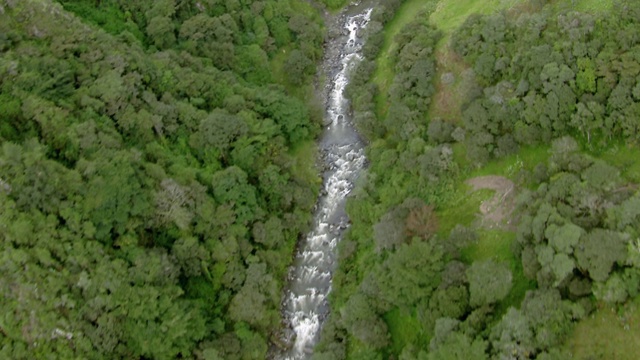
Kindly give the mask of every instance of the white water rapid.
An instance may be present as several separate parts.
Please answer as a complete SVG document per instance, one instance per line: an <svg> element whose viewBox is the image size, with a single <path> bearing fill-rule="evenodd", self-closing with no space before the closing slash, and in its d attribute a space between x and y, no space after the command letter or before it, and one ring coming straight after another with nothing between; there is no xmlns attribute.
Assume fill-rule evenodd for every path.
<svg viewBox="0 0 640 360"><path fill-rule="evenodd" d="M344 25L343 35L330 43L324 71L330 72L333 67L333 73L326 74L330 80L326 97L325 131L320 144L327 170L324 173L323 190L317 204L317 211L314 217L314 228L301 243L289 276L289 283L283 310L284 321L293 330L295 338L291 348L283 351L274 358L284 360L297 360L310 358L314 346L318 340L322 324L329 311L327 296L331 289L332 274L336 265L336 247L349 223L345 210L346 199L365 163L364 147L351 122L348 102L345 98L343 92L348 82L349 72L361 59L362 42L359 35L369 21L372 9L365 9L354 15L343 15Z"/></svg>

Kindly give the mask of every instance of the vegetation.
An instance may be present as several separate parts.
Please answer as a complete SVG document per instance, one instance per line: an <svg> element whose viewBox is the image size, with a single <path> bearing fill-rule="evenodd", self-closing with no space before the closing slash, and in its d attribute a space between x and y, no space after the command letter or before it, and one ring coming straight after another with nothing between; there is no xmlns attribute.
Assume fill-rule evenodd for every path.
<svg viewBox="0 0 640 360"><path fill-rule="evenodd" d="M631 328L640 321L640 303L637 299L621 307L603 305L593 314L577 325L572 335L568 340L565 346L566 350L573 354L573 359L582 360L593 358L630 360L635 358L635 354L638 344L637 332Z"/></svg>
<svg viewBox="0 0 640 360"><path fill-rule="evenodd" d="M306 231L318 186L312 142L319 131L319 117L305 102L285 91L293 85L308 88L321 52L324 35L319 15L309 5L287 0L262 2L70 0L58 3L48 0L6 1L0 1L0 172L0 278L2 318L0 322L0 357L8 359L64 358L69 359L138 358L265 359L271 336L279 329L279 309L283 282L297 238ZM290 78L273 78L268 64L282 59L291 69Z"/></svg>
<svg viewBox="0 0 640 360"><path fill-rule="evenodd" d="M349 89L357 124L368 140L369 169L347 206L353 225L340 248L340 266L334 279L333 312L316 353L317 358L480 359L567 359L577 350L564 344L576 325L598 307L627 307L638 294L636 203L637 187L638 98L633 94L639 80L637 4L621 1L598 12L581 13L558 2L525 1L501 2L498 6L517 9L487 14L492 8L481 2L441 2L409 17L406 9L416 9L417 3L407 1L385 29L395 35L371 33L375 45L355 71ZM490 229L477 220L478 206L492 199L491 189L471 193L464 180L481 175L501 175L515 183L517 195L511 221ZM348 315L354 300L369 308L354 334ZM432 104L444 90L457 98L445 107ZM399 322L407 324L407 330L400 330ZM604 349L601 356L615 354Z"/></svg>
<svg viewBox="0 0 640 360"><path fill-rule="evenodd" d="M319 184L314 142L321 129L318 106L309 94L324 40L322 17L310 3L291 0L242 1L0 0L0 291L0 358L264 359L281 323L279 309L284 279L299 235L307 231ZM367 142L368 167L346 205L353 226L339 246L339 262L332 286L330 315L314 355L315 359L510 359L625 358L635 354L640 286L640 147L640 5L631 0L570 2L557 0L447 1L379 0L366 33L365 59L354 69L348 89L357 127ZM501 176L515 187L509 198L500 200L509 220L488 225L478 219L478 208L497 197L493 188L472 191L465 181L483 175ZM345 1L326 0L327 8L339 9ZM617 338L602 346L593 338Z"/></svg>

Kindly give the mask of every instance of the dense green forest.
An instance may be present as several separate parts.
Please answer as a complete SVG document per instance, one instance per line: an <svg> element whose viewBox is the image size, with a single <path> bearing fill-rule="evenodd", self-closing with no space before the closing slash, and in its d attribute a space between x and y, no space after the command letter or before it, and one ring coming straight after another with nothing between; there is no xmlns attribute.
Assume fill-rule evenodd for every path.
<svg viewBox="0 0 640 360"><path fill-rule="evenodd" d="M368 140L369 168L347 206L353 225L340 247L340 263L332 295L333 311L314 359L567 359L636 358L634 346L592 349L591 354L574 349L573 329L581 320L598 317L600 312L617 311L620 319L589 336L608 336L607 330L617 326L638 335L635 312L640 285L638 208L640 99L640 5L633 1L620 1L596 11L577 12L570 1L516 1L512 7L470 16L458 26L441 29L448 19L441 19L450 1L408 1L403 4L384 1L374 14L365 59L355 71L348 90L359 129ZM466 183L480 175L500 175L504 182L513 184L493 206L501 207L508 217L492 223L482 219L478 209L491 203L492 189L473 192ZM410 14L411 20L389 39L389 33L402 19L388 18L387 13Z"/></svg>
<svg viewBox="0 0 640 360"><path fill-rule="evenodd" d="M2 244L0 267L0 358L7 359L57 358L62 359L265 359L271 335L279 328L282 286L298 235L306 231L318 189L313 153L307 150L319 132L320 115L307 96L324 41L324 27L317 11L305 3L286 0L253 2L76 0L4 0L0 2L0 233ZM276 70L285 65L289 70L284 76Z"/></svg>
<svg viewBox="0 0 640 360"><path fill-rule="evenodd" d="M321 132L322 114L312 90L326 35L321 11L343 7L347 1L249 0L151 1L101 0L0 0L0 357L8 359L264 359L280 328L280 304L286 273L299 237L308 230L319 186L313 143ZM348 89L358 130L366 140L369 166L346 205L352 224L338 251L340 259L331 294L331 310L313 359L540 359L635 358L634 342L612 349L601 347L581 356L582 336L616 336L616 326L637 339L640 335L640 192L640 3L630 0L611 1L513 0L468 16L481 0L378 0L366 32L365 59L353 72ZM499 176L508 187L498 203L491 203L498 189L472 190L467 181L486 175ZM507 214L498 221L483 221L479 208L490 203ZM613 313L613 324L593 323Z"/></svg>

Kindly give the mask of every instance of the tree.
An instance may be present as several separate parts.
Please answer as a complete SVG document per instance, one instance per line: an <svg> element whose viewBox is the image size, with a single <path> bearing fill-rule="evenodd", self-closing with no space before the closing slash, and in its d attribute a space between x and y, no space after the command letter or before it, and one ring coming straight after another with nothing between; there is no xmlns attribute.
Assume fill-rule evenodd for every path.
<svg viewBox="0 0 640 360"><path fill-rule="evenodd" d="M492 328L490 336L491 345L498 356L500 355L523 359L529 358L535 351L535 345L534 334L530 326L529 319L520 310L510 307L497 325Z"/></svg>
<svg viewBox="0 0 640 360"><path fill-rule="evenodd" d="M528 291L522 303L521 310L526 316L533 332L535 335L535 344L538 349L547 350L563 342L564 338L571 329L571 322L572 318L579 318L579 313L573 311L567 302L562 300L561 296L558 290L552 289L542 290Z"/></svg>
<svg viewBox="0 0 640 360"><path fill-rule="evenodd" d="M297 49L293 49L289 55L286 61L285 66L287 70L287 75L289 82L295 85L299 85L303 84L308 76L312 74L313 66L313 62L301 51Z"/></svg>
<svg viewBox="0 0 640 360"><path fill-rule="evenodd" d="M589 233L582 237L578 247L574 253L577 260L580 270L588 274L591 279L602 282L606 281L612 268L615 263L622 263L626 258L626 245L628 241L628 235L608 230L596 228L590 231Z"/></svg>
<svg viewBox="0 0 640 360"><path fill-rule="evenodd" d="M428 239L436 233L438 229L438 220L435 213L434 206L422 204L415 207L411 208L405 222L405 226L407 234L412 237L418 237L424 240Z"/></svg>
<svg viewBox="0 0 640 360"><path fill-rule="evenodd" d="M374 270L373 277L380 294L371 294L392 305L404 309L408 309L414 306L420 301L429 297L440 282L440 274L444 266L443 259L443 251L431 242L415 242L400 245L396 252L392 253L382 265Z"/></svg>
<svg viewBox="0 0 640 360"><path fill-rule="evenodd" d="M588 58L580 58L577 62L578 67L579 71L576 76L576 84L578 89L583 92L595 93L596 89L596 81L595 66L592 60Z"/></svg>
<svg viewBox="0 0 640 360"><path fill-rule="evenodd" d="M449 334L444 342L438 346L436 350L429 353L427 359L430 360L461 360L472 359L483 360L488 358L485 352L488 346L487 342L481 339L473 339L466 335L458 332L453 332Z"/></svg>
<svg viewBox="0 0 640 360"><path fill-rule="evenodd" d="M146 31L148 35L152 40L155 46L160 49L167 49L173 47L176 41L175 32L175 26L169 17L153 17L147 26Z"/></svg>
<svg viewBox="0 0 640 360"><path fill-rule="evenodd" d="M199 125L198 132L193 135L190 142L191 147L201 154L219 154L218 157L224 158L232 143L237 139L248 133L248 127L242 118L230 114L225 110L217 109L210 113Z"/></svg>
<svg viewBox="0 0 640 360"><path fill-rule="evenodd" d="M164 179L160 184L160 190L155 193L156 216L160 225L165 225L172 223L181 229L185 229L190 225L193 215L190 210L194 202L188 188L183 187L172 179Z"/></svg>
<svg viewBox="0 0 640 360"><path fill-rule="evenodd" d="M279 296L277 284L271 275L267 271L266 263L258 263L249 265L245 282L241 290L235 295L231 301L229 309L229 315L231 319L237 322L244 322L261 330L265 330L273 326L276 321L277 312L274 311L279 300Z"/></svg>
<svg viewBox="0 0 640 360"><path fill-rule="evenodd" d="M550 224L545 231L545 236L548 240L549 244L558 252L569 254L573 253L574 250L580 239L585 233L584 229L569 222L561 226L554 224Z"/></svg>
<svg viewBox="0 0 640 360"><path fill-rule="evenodd" d="M259 221L254 224L252 234L255 242L263 245L268 248L277 248L283 245L285 240L283 223L277 216L271 216L264 223Z"/></svg>
<svg viewBox="0 0 640 360"><path fill-rule="evenodd" d="M279 126L282 133L287 139L289 145L297 144L311 135L312 129L308 111L302 102L293 98L286 96L279 91L272 89L262 89L257 93L256 100L256 111L261 114L266 118L271 118Z"/></svg>
<svg viewBox="0 0 640 360"><path fill-rule="evenodd" d="M248 81L257 84L265 84L271 81L271 77L268 58L267 55L262 48L255 44L243 46L236 49L236 59L234 63L234 69Z"/></svg>
<svg viewBox="0 0 640 360"><path fill-rule="evenodd" d="M252 185L248 183L248 177L246 173L236 166L231 166L223 170L217 172L213 175L211 183L213 190L213 195L218 203L230 205L234 212L238 224L246 225L250 222L263 216L263 211L259 206L256 190Z"/></svg>
<svg viewBox="0 0 640 360"><path fill-rule="evenodd" d="M377 251L388 250L392 250L404 243L407 237L404 219L405 210L396 208L383 215L379 222L373 226L374 238Z"/></svg>
<svg viewBox="0 0 640 360"><path fill-rule="evenodd" d="M139 175L135 158L128 152L121 151L111 154L110 158L106 156L99 158L95 161L83 161L77 166L85 177L86 184L84 188L85 194L83 209L89 219L96 227L96 238L110 245L115 237L123 235L128 232L135 231L137 227L141 225L141 219L147 217L151 208L149 192L145 191L143 182Z"/></svg>
<svg viewBox="0 0 640 360"><path fill-rule="evenodd" d="M358 292L350 297L346 304L340 309L340 313L342 324L351 334L371 348L378 349L387 346L389 340L389 336L386 324L373 310L366 297Z"/></svg>
<svg viewBox="0 0 640 360"><path fill-rule="evenodd" d="M466 272L469 283L470 303L471 307L478 307L484 305L490 305L505 298L511 289L512 283L512 275L509 269L504 265L495 263L491 260L480 262L475 262L468 268Z"/></svg>

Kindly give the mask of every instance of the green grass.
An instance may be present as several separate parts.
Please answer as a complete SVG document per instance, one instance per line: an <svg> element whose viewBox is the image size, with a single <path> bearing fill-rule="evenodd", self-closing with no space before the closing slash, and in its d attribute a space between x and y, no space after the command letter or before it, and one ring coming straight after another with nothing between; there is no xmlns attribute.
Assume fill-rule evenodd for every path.
<svg viewBox="0 0 640 360"><path fill-rule="evenodd" d="M490 175L497 175L506 177L515 180L520 170L525 170L532 171L538 163L542 163L546 164L550 154L549 147L547 146L540 145L538 146L526 147L522 148L515 154L499 159L494 160L485 165L481 168L474 171L470 174L470 177Z"/></svg>
<svg viewBox="0 0 640 360"><path fill-rule="evenodd" d="M430 18L435 25L446 33L449 33L463 23L469 15L476 13L485 14L496 12L501 10L508 9L525 2L525 0L463 0L447 1L440 1L436 9L433 13Z"/></svg>
<svg viewBox="0 0 640 360"><path fill-rule="evenodd" d="M555 11L568 10L573 10L592 13L609 11L613 8L614 0L556 0L552 2Z"/></svg>
<svg viewBox="0 0 640 360"><path fill-rule="evenodd" d="M479 238L476 242L468 246L461 251L462 260L470 264L475 261L493 260L496 262L510 262L514 260L513 254L511 251L511 245L515 238L515 233L509 231L495 230L478 230Z"/></svg>
<svg viewBox="0 0 640 360"><path fill-rule="evenodd" d="M578 324L563 348L570 352L575 360L605 359L628 360L638 359L638 349L640 349L640 297L626 304L622 309L618 310L602 304L599 310Z"/></svg>
<svg viewBox="0 0 640 360"><path fill-rule="evenodd" d="M489 189L483 189L472 192L468 186L464 184L460 184L452 201L445 204L437 212L439 223L439 228L438 235L444 237L448 237L450 232L456 225L460 224L466 226L471 226L476 219L479 212L480 204L484 201L491 198L495 192Z"/></svg>
<svg viewBox="0 0 640 360"><path fill-rule="evenodd" d="M608 148L600 153L594 155L621 170L621 175L628 181L632 183L640 183L640 148L636 145L619 143L608 146Z"/></svg>

